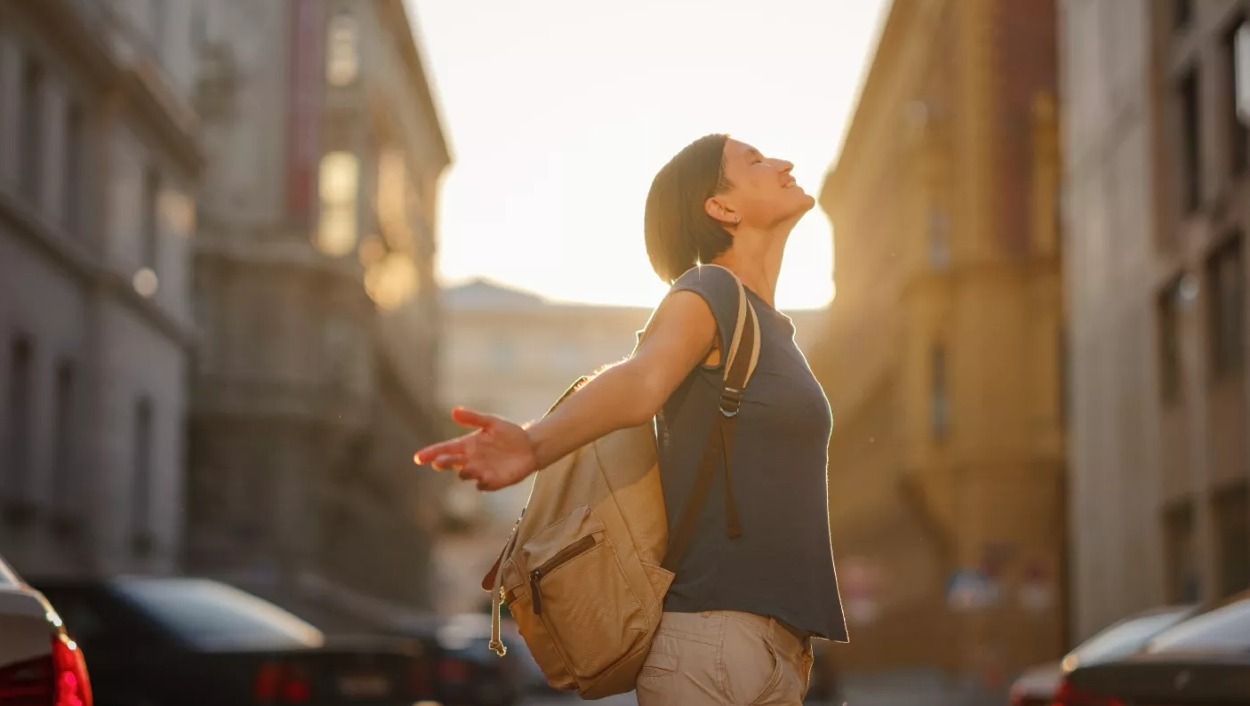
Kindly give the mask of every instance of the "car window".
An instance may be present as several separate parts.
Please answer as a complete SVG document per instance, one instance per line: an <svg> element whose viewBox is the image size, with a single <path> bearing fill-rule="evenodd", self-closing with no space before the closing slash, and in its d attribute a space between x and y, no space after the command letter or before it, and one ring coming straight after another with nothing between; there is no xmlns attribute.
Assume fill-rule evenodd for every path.
<svg viewBox="0 0 1250 706"><path fill-rule="evenodd" d="M1130 618L1119 622L1098 633L1072 651L1064 660L1064 666L1070 668L1076 665L1086 665L1109 661L1134 653L1142 649L1151 638L1180 621L1186 613L1185 608Z"/></svg>
<svg viewBox="0 0 1250 706"><path fill-rule="evenodd" d="M126 645L149 644L160 636L158 630L141 615L119 603L98 587L80 586L41 586L36 586L49 602L62 621L68 633L76 640L90 647L103 647Z"/></svg>
<svg viewBox="0 0 1250 706"><path fill-rule="evenodd" d="M1241 650L1250 649L1250 597L1223 606L1197 616L1175 626L1155 637L1147 647L1147 651L1152 652L1213 649L1218 650Z"/></svg>
<svg viewBox="0 0 1250 706"><path fill-rule="evenodd" d="M228 647L269 648L318 647L324 643L323 635L316 628L286 611L255 596L218 582L198 579L136 580L119 581L117 589L119 593L181 639L205 649Z"/></svg>

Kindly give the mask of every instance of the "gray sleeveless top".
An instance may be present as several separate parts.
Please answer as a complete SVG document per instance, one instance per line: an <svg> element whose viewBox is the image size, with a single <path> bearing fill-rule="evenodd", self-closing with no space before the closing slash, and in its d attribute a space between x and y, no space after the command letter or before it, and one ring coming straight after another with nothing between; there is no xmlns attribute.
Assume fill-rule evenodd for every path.
<svg viewBox="0 0 1250 706"><path fill-rule="evenodd" d="M665 610L675 612L733 610L772 616L821 638L848 641L832 556L828 522L827 451L832 422L828 401L795 342L792 321L747 289L759 319L761 347L757 368L746 390L737 421L732 463L733 492L741 525L741 536L730 540L726 531L724 480L720 478L713 484L692 540L665 600ZM721 367L697 366L670 396L656 419L660 468L669 524L673 528L689 497L718 408L722 374ZM697 267L680 276L670 291L694 291L707 302L716 319L722 350L727 352L735 324L738 294L732 275L718 267Z"/></svg>

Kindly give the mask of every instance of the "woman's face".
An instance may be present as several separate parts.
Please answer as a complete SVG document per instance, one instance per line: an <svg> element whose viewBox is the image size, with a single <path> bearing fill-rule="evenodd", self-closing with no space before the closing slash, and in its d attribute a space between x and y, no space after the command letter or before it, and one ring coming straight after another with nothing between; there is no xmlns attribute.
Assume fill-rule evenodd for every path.
<svg viewBox="0 0 1250 706"><path fill-rule="evenodd" d="M740 217L742 225L750 225L760 228L769 228L788 220L796 220L815 205L815 199L804 191L791 176L793 164L784 160L764 157L756 148L731 138L725 142L723 157L723 173L731 186L729 190L708 200L707 207L709 214L721 221L733 222Z"/></svg>

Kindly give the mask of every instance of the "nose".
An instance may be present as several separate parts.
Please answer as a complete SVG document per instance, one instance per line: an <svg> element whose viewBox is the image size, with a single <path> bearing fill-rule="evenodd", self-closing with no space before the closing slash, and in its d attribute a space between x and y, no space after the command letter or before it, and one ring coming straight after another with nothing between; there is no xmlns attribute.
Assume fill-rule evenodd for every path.
<svg viewBox="0 0 1250 706"><path fill-rule="evenodd" d="M776 160L780 166L780 171L784 174L790 175L789 174L794 167L794 164L786 160Z"/></svg>

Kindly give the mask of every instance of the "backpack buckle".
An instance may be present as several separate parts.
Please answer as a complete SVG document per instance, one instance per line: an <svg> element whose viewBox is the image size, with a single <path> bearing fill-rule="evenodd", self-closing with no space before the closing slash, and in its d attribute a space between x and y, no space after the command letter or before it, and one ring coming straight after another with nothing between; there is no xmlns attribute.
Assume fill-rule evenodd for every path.
<svg viewBox="0 0 1250 706"><path fill-rule="evenodd" d="M737 415L741 406L742 396L743 390L726 386L723 390L720 400L719 410L723 416L731 418Z"/></svg>

